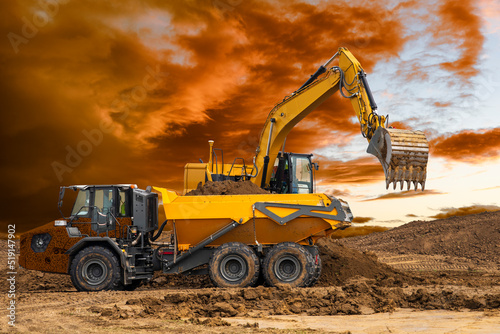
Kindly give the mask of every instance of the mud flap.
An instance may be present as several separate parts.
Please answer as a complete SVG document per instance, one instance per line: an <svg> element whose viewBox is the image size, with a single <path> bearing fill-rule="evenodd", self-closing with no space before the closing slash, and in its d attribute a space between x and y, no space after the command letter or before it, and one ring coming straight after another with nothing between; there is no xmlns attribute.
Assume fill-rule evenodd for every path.
<svg viewBox="0 0 500 334"><path fill-rule="evenodd" d="M367 152L377 157L381 163L384 170L386 181L386 189L392 181L395 190L397 182L400 182L401 191L405 182L407 182L407 190L412 182L416 191L419 183L423 191L425 187L427 160L428 162L429 145L424 133L420 131L406 130L386 128L378 128L375 132L367 148Z"/></svg>

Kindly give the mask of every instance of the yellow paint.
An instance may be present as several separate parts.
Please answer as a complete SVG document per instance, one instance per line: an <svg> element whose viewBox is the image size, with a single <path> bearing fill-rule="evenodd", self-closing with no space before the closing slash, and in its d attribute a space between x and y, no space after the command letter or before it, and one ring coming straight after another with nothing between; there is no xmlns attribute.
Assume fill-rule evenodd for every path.
<svg viewBox="0 0 500 334"><path fill-rule="evenodd" d="M218 244L224 240L248 243L265 243L270 244L285 241L303 242L306 238L314 236L313 240L325 235L325 231L336 229L338 224L349 224L349 222L341 222L304 215L289 222L284 226L274 221L258 210L254 210L254 204L259 202L302 205L324 207L331 203L332 199L324 194L275 194L253 195L226 195L204 196L180 196L174 191L159 187L154 187L155 190L161 193L163 199L165 215L169 221L175 220L178 240L179 244L195 245L232 221L236 221L241 225L218 240L213 244ZM273 208L273 211L283 217L296 210ZM331 214L336 215L335 208Z"/></svg>

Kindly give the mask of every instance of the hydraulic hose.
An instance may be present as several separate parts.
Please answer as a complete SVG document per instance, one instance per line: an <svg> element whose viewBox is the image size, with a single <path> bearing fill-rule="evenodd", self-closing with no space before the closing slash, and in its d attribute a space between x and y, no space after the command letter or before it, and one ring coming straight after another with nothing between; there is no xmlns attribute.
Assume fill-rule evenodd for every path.
<svg viewBox="0 0 500 334"><path fill-rule="evenodd" d="M156 241L154 240L158 239L162 232L168 220L165 220L160 227L158 231L155 235L150 238L150 241Z"/></svg>

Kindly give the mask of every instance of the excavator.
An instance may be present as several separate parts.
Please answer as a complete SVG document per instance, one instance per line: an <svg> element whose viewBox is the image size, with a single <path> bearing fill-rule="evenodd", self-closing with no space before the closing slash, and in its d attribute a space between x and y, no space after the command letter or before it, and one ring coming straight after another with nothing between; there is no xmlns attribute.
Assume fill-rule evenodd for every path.
<svg viewBox="0 0 500 334"><path fill-rule="evenodd" d="M248 180L273 193L314 193L314 170L318 170L318 165L311 160L312 154L286 153L284 149L287 135L295 126L322 103L338 91L345 98L350 99L361 128L361 133L369 143L367 152L377 157L385 172L386 190L392 182L395 190L398 182L402 191L406 181L408 191L412 184L417 191L419 183L423 191L425 186L429 146L425 134L421 131L398 129L388 126L388 116L378 115L375 101L366 78L366 74L360 63L347 48L342 47L296 91L286 97L271 110L262 129L252 166L248 166L242 158L237 158L230 164L224 163L222 150L213 148L214 141L209 141L210 150L208 163L189 163L185 165L184 180L184 193L196 188L200 182L232 180ZM338 58L338 65L329 67L332 62Z"/></svg>

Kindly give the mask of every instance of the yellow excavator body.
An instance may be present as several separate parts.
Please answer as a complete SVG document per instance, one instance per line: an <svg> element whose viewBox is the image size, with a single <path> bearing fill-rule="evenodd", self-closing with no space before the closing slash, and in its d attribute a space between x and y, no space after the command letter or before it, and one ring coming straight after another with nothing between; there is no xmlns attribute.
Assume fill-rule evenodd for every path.
<svg viewBox="0 0 500 334"><path fill-rule="evenodd" d="M185 165L185 192L196 188L199 182L214 181L234 178L248 179L263 188L270 189L270 182L274 171L272 167L280 152L284 152L284 146L287 135L297 124L327 99L340 90L342 97L349 98L361 127L361 134L370 142L367 151L378 158L384 170L387 189L392 182L395 186L399 181L402 189L405 181L409 188L412 183L417 190L419 183L423 191L425 185L429 146L426 136L422 131L395 129L387 125L387 117L376 113L377 107L366 79L366 75L360 63L348 49L340 47L336 54L323 65L318 70L302 87L279 103L270 111L260 135L253 166L241 164L224 164L219 157L214 156L213 141L210 141L210 157L208 163ZM338 66L329 67L330 63L338 58Z"/></svg>

